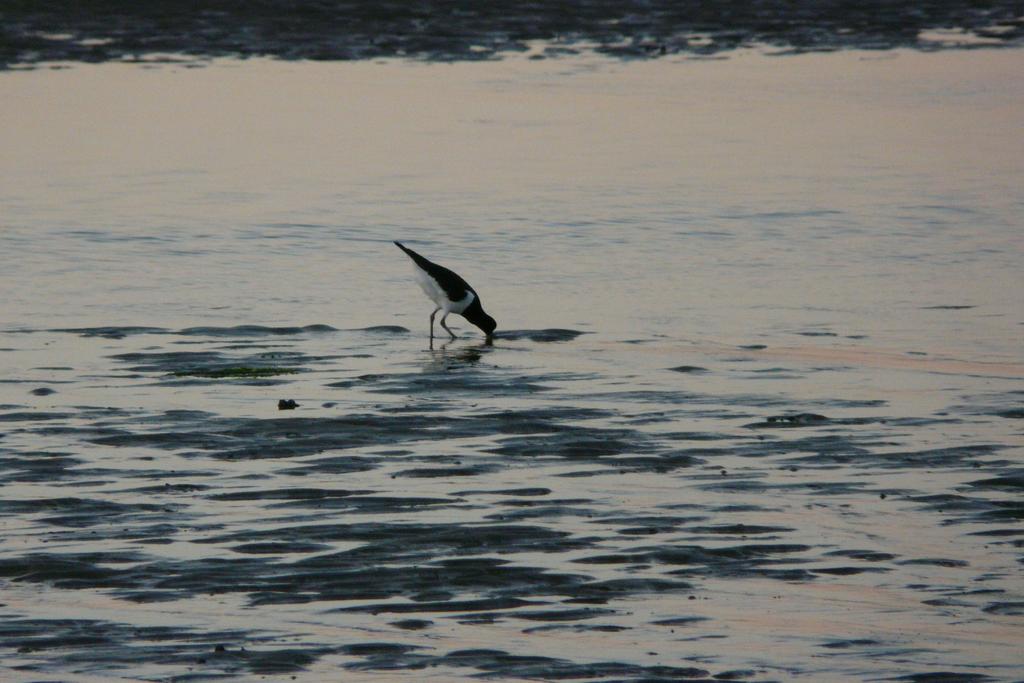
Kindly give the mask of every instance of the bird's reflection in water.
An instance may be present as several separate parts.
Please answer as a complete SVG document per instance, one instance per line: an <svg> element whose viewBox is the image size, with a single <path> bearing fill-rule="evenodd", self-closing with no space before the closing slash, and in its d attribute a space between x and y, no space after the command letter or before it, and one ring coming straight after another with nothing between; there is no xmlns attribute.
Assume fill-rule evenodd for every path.
<svg viewBox="0 0 1024 683"><path fill-rule="evenodd" d="M452 347L453 341L449 341L441 344L435 344L432 339L428 351L431 356L424 368L424 372L444 372L462 367L475 365L482 359L484 354L492 350L494 342L490 339L478 344L467 346L458 346Z"/></svg>

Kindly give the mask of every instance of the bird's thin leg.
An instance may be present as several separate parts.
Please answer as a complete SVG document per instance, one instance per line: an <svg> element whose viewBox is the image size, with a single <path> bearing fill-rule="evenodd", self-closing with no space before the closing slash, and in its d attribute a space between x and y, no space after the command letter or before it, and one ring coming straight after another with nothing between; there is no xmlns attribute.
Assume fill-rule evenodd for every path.
<svg viewBox="0 0 1024 683"><path fill-rule="evenodd" d="M452 340L456 339L457 335L449 329L445 323L446 318L448 314L443 315L440 321L440 325L448 332Z"/></svg>
<svg viewBox="0 0 1024 683"><path fill-rule="evenodd" d="M441 310L440 306L431 313L430 318L430 337L431 343L434 338L434 334L433 330L434 320L437 312Z"/></svg>

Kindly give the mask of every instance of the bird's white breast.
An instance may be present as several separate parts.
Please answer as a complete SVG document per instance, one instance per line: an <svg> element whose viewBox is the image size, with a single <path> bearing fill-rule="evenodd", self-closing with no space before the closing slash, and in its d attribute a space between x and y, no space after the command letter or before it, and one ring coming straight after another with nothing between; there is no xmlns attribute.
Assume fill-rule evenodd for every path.
<svg viewBox="0 0 1024 683"><path fill-rule="evenodd" d="M413 262L413 267L416 279L421 288L428 297L447 313L461 313L471 304L475 297L473 293L468 291L463 299L459 301L451 301L445 291L440 287L435 279Z"/></svg>

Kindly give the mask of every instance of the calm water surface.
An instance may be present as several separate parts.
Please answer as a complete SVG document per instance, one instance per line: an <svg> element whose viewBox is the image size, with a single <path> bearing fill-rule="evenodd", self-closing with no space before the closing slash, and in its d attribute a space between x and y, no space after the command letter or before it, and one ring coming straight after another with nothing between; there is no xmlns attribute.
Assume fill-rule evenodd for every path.
<svg viewBox="0 0 1024 683"><path fill-rule="evenodd" d="M780 57L740 52L727 59L621 63L592 58L462 64L215 62L207 67L106 65L0 73L0 506L0 678L7 680L198 680L288 675L300 680L452 680L475 677L550 680L1013 680L1023 678L1021 553L1024 435L1024 224L1024 56L1014 50L929 53L856 52ZM461 341L427 348L429 310L394 239L460 272L476 287L502 332L491 348L465 323ZM236 368L261 369L265 377L217 377ZM294 413L276 410L285 397L300 402Z"/></svg>

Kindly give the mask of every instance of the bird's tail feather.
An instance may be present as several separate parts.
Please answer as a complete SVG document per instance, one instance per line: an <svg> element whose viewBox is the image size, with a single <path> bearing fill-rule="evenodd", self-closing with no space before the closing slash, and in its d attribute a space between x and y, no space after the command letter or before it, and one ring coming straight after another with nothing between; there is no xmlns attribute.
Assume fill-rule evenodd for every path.
<svg viewBox="0 0 1024 683"><path fill-rule="evenodd" d="M426 259L416 252L406 247L401 243L394 240L394 244L407 254L415 262L422 267L425 267L431 263Z"/></svg>

